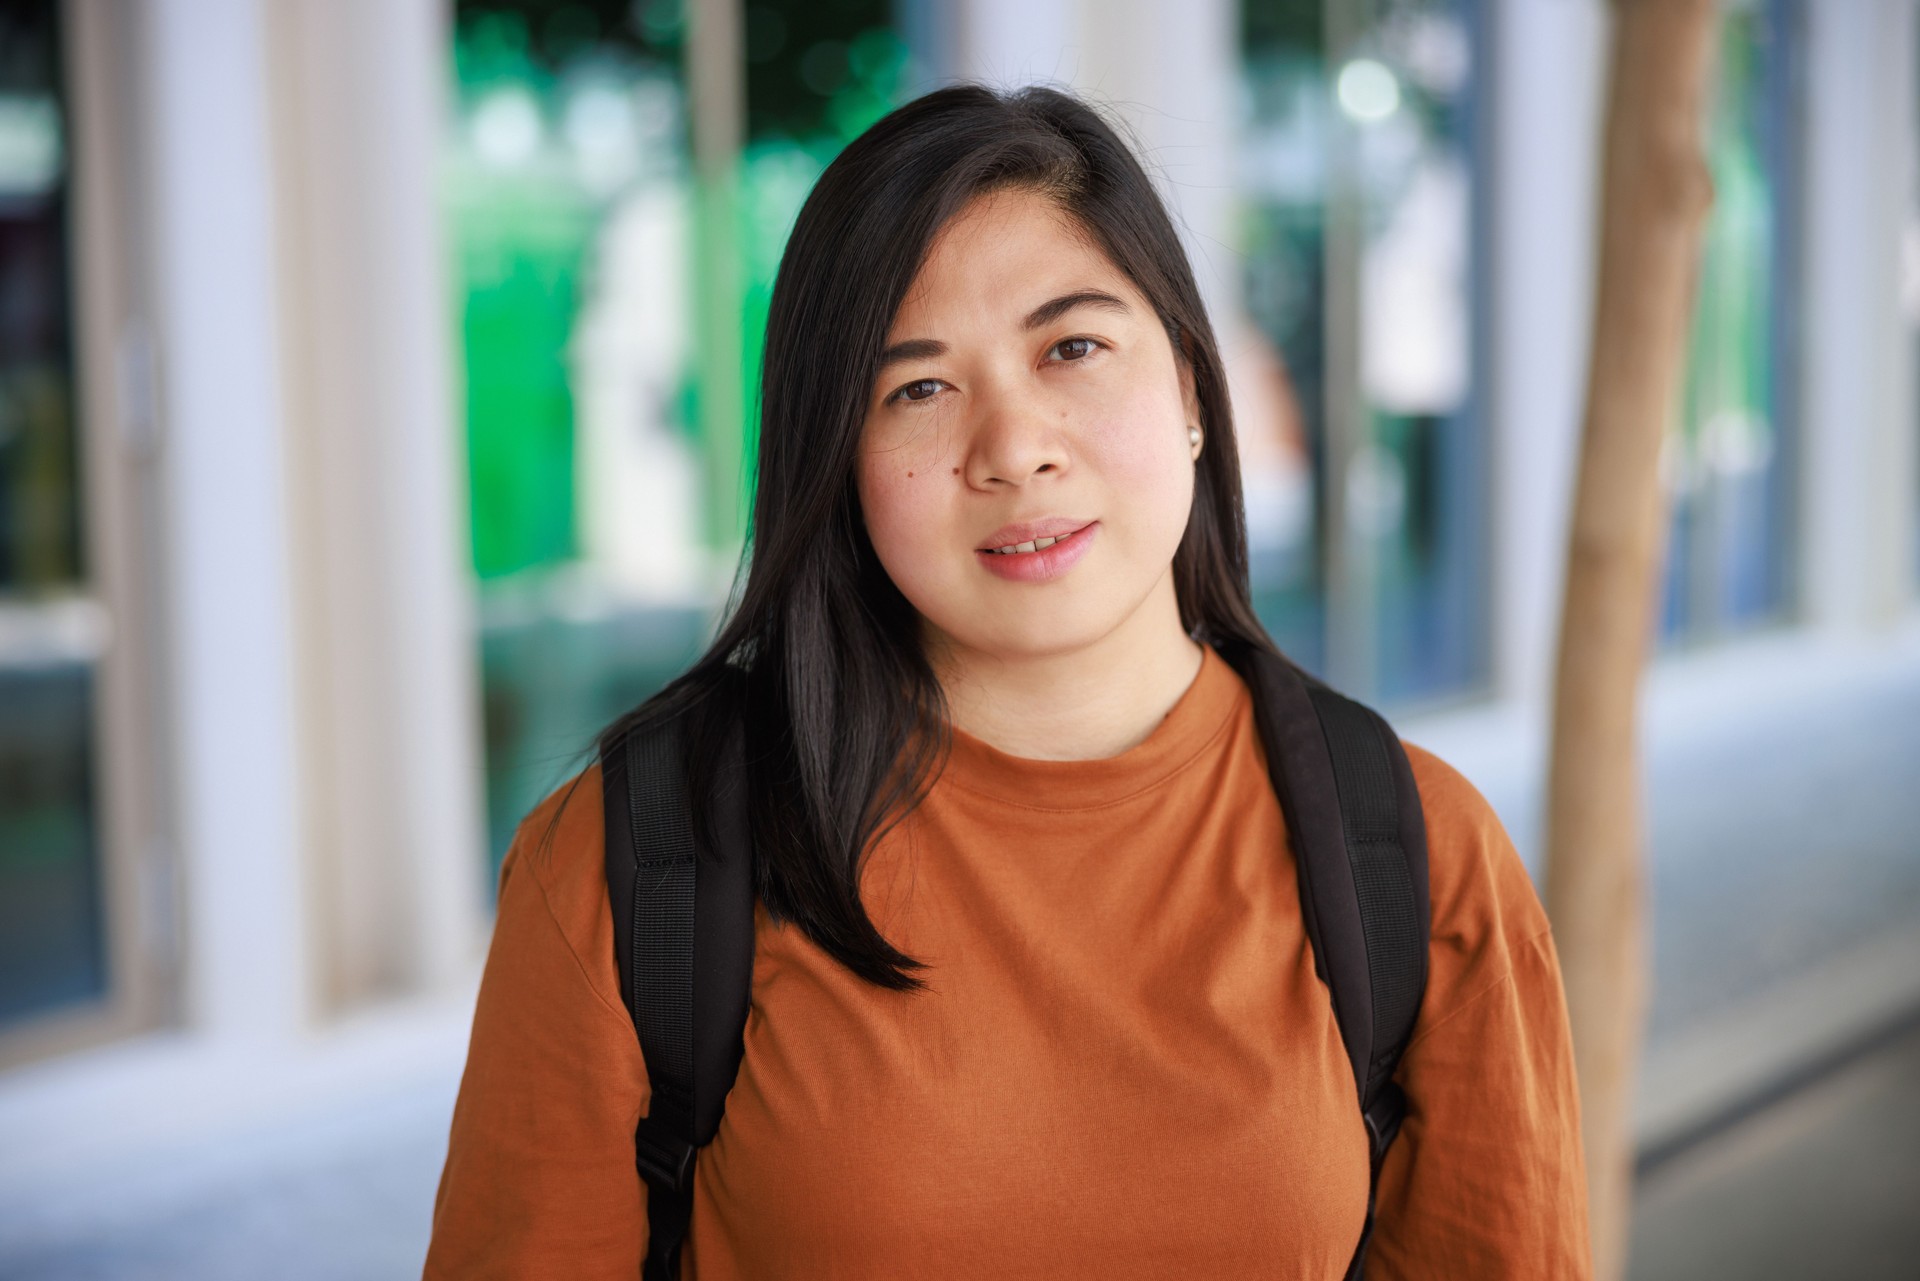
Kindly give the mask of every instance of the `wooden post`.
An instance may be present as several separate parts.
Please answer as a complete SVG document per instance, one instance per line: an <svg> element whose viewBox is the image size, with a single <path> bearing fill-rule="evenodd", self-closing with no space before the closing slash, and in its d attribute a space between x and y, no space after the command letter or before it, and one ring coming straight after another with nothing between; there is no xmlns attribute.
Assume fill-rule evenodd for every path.
<svg viewBox="0 0 1920 1281"><path fill-rule="evenodd" d="M1653 636L1667 509L1658 466L1683 371L1694 298L1701 233L1712 197L1701 141L1718 18L1715 0L1615 0L1604 145L1595 317L1555 680L1547 818L1546 895L1565 979L1580 1086L1596 1279L1610 1281L1625 1275L1632 1190L1632 1104L1645 997L1642 847L1636 728L1639 679Z"/></svg>

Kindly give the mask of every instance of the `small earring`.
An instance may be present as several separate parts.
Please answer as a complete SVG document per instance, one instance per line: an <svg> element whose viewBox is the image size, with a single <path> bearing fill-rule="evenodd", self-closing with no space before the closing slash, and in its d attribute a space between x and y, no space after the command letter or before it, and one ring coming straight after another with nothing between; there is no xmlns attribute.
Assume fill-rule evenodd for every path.
<svg viewBox="0 0 1920 1281"><path fill-rule="evenodd" d="M1197 445L1201 442L1201 432L1198 426L1189 426L1189 435L1190 443Z"/></svg>

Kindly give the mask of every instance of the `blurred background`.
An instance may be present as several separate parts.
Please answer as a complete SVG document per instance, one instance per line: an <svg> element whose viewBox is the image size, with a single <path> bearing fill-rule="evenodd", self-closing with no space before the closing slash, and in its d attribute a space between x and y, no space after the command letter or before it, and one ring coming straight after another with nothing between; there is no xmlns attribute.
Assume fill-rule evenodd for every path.
<svg viewBox="0 0 1920 1281"><path fill-rule="evenodd" d="M840 147L893 106L956 77L1072 85L1123 121L1177 216L1230 366L1260 612L1285 649L1462 769L1490 797L1538 878L1547 708L1589 333L1607 5L1599 0L541 0L15 0L0 10L0 1278L364 1278L418 1275L503 852L519 816L583 765L591 733L681 669L711 632L739 554L752 483L759 342L780 250L808 187ZM1638 1089L1635 1277L1911 1277L1920 1248L1920 484L1920 29L1915 0L1727 0L1704 136L1714 187L1683 395L1663 455L1668 561L1644 712L1653 997Z"/></svg>

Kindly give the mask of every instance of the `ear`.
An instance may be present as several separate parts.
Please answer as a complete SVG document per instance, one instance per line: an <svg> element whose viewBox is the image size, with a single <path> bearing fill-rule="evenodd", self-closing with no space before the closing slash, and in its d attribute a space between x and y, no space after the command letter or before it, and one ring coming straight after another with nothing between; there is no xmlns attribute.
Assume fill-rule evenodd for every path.
<svg viewBox="0 0 1920 1281"><path fill-rule="evenodd" d="M1193 366L1182 351L1176 347L1175 359L1181 391L1185 424L1202 426L1203 433L1207 430L1207 426L1202 420Z"/></svg>

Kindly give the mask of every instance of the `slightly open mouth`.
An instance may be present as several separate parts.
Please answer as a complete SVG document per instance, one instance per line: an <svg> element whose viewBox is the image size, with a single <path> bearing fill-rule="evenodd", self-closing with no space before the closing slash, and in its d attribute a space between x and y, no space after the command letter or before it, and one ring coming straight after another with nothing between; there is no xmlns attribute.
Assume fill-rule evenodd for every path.
<svg viewBox="0 0 1920 1281"><path fill-rule="evenodd" d="M1044 583L1057 579L1081 559L1096 536L1099 522L1095 520L1059 538L1048 546L1028 552L1005 553L989 549L976 549L975 554L981 567L1003 580L1026 583Z"/></svg>
<svg viewBox="0 0 1920 1281"><path fill-rule="evenodd" d="M1002 551L996 548L980 548L975 550L984 555L1007 556L1033 555L1061 542L1065 541L1080 533L1094 522L1089 521L1087 524L1070 531L1052 537L1045 547L1038 547L1025 551Z"/></svg>

